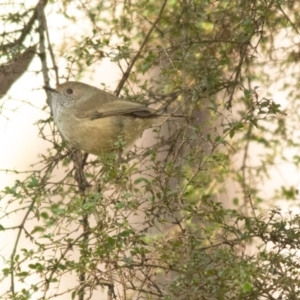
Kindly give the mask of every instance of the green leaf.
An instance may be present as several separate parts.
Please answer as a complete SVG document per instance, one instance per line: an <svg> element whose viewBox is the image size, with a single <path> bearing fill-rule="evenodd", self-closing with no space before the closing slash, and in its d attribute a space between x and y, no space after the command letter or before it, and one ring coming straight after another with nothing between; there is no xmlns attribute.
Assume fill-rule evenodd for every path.
<svg viewBox="0 0 300 300"><path fill-rule="evenodd" d="M77 291L76 290L72 291L71 296L71 298L72 300L75 299L76 295L77 295Z"/></svg>
<svg viewBox="0 0 300 300"><path fill-rule="evenodd" d="M17 273L16 272L16 276L21 277L25 277L29 275L30 275L30 273L25 271Z"/></svg>
<svg viewBox="0 0 300 300"><path fill-rule="evenodd" d="M243 284L242 287L245 292L251 292L253 289L253 285L249 282L247 282Z"/></svg>
<svg viewBox="0 0 300 300"><path fill-rule="evenodd" d="M141 177L137 178L134 182L134 184L138 184L142 182L144 182L148 184L150 183L149 180L143 177Z"/></svg>
<svg viewBox="0 0 300 300"><path fill-rule="evenodd" d="M49 214L46 212L41 212L40 216L44 219L48 219L49 218Z"/></svg>
<svg viewBox="0 0 300 300"><path fill-rule="evenodd" d="M37 178L36 177L32 175L30 178L30 180L27 186L30 188L34 188L39 186L39 182Z"/></svg>
<svg viewBox="0 0 300 300"><path fill-rule="evenodd" d="M44 232L45 230L45 228L41 226L35 226L33 230L32 229L31 234L33 234L37 232Z"/></svg>
<svg viewBox="0 0 300 300"><path fill-rule="evenodd" d="M115 204L115 209L118 210L119 210L125 207L126 205L126 203L122 201L123 202L119 202Z"/></svg>
<svg viewBox="0 0 300 300"><path fill-rule="evenodd" d="M133 230L132 229L128 229L126 230L125 230L119 233L118 236L121 237L126 237L133 233Z"/></svg>

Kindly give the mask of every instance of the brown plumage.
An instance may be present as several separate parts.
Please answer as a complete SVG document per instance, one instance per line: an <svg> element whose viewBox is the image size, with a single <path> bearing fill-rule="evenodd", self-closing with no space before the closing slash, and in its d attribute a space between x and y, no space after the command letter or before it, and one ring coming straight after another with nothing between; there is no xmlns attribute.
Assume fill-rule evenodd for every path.
<svg viewBox="0 0 300 300"><path fill-rule="evenodd" d="M56 90L46 87L45 89L51 93L51 104L54 120L62 136L66 140L73 146L89 153L97 155L101 155L114 150L119 147L115 143L119 140L125 141L125 147L130 146L141 134L145 129L151 127L157 118L167 118L168 116L159 115L156 111L141 104L121 99L109 93L92 86L79 82L67 82L58 85Z"/></svg>

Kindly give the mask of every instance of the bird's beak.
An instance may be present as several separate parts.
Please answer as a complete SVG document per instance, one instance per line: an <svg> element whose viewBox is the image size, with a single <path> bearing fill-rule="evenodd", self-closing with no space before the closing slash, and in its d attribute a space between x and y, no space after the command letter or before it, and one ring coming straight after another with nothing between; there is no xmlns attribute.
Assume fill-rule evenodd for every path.
<svg viewBox="0 0 300 300"><path fill-rule="evenodd" d="M47 91L51 92L52 93L60 93L58 91L48 86L43 86L43 88Z"/></svg>

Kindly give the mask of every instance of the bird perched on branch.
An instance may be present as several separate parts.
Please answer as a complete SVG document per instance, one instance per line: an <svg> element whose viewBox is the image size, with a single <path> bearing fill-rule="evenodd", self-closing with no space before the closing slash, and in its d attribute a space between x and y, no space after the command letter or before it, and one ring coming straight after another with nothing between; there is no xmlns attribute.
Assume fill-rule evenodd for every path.
<svg viewBox="0 0 300 300"><path fill-rule="evenodd" d="M141 134L146 129L165 120L171 120L182 119L182 116L162 115L156 110L150 108L142 104L122 99L112 94L81 82L71 81L58 85L56 89L45 87L46 91L50 92L51 96L51 106L54 120L63 138L74 147L99 156L112 151L119 147L115 144L121 140L125 142L125 148L131 145Z"/></svg>

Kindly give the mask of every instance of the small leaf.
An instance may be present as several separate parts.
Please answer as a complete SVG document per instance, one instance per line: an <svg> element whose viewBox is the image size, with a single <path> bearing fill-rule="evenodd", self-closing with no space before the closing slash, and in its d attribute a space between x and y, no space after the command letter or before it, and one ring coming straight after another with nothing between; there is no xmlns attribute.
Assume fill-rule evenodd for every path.
<svg viewBox="0 0 300 300"><path fill-rule="evenodd" d="M149 180L143 177L141 177L137 178L134 182L134 184L138 184L142 182L144 182L148 184L149 184Z"/></svg>
<svg viewBox="0 0 300 300"><path fill-rule="evenodd" d="M31 234L33 234L37 232L44 232L45 230L45 228L41 226L35 226L33 230L32 229Z"/></svg>
<svg viewBox="0 0 300 300"><path fill-rule="evenodd" d="M124 202L120 202L116 204L115 205L115 209L119 210L120 209L124 208L126 205L126 203Z"/></svg>

